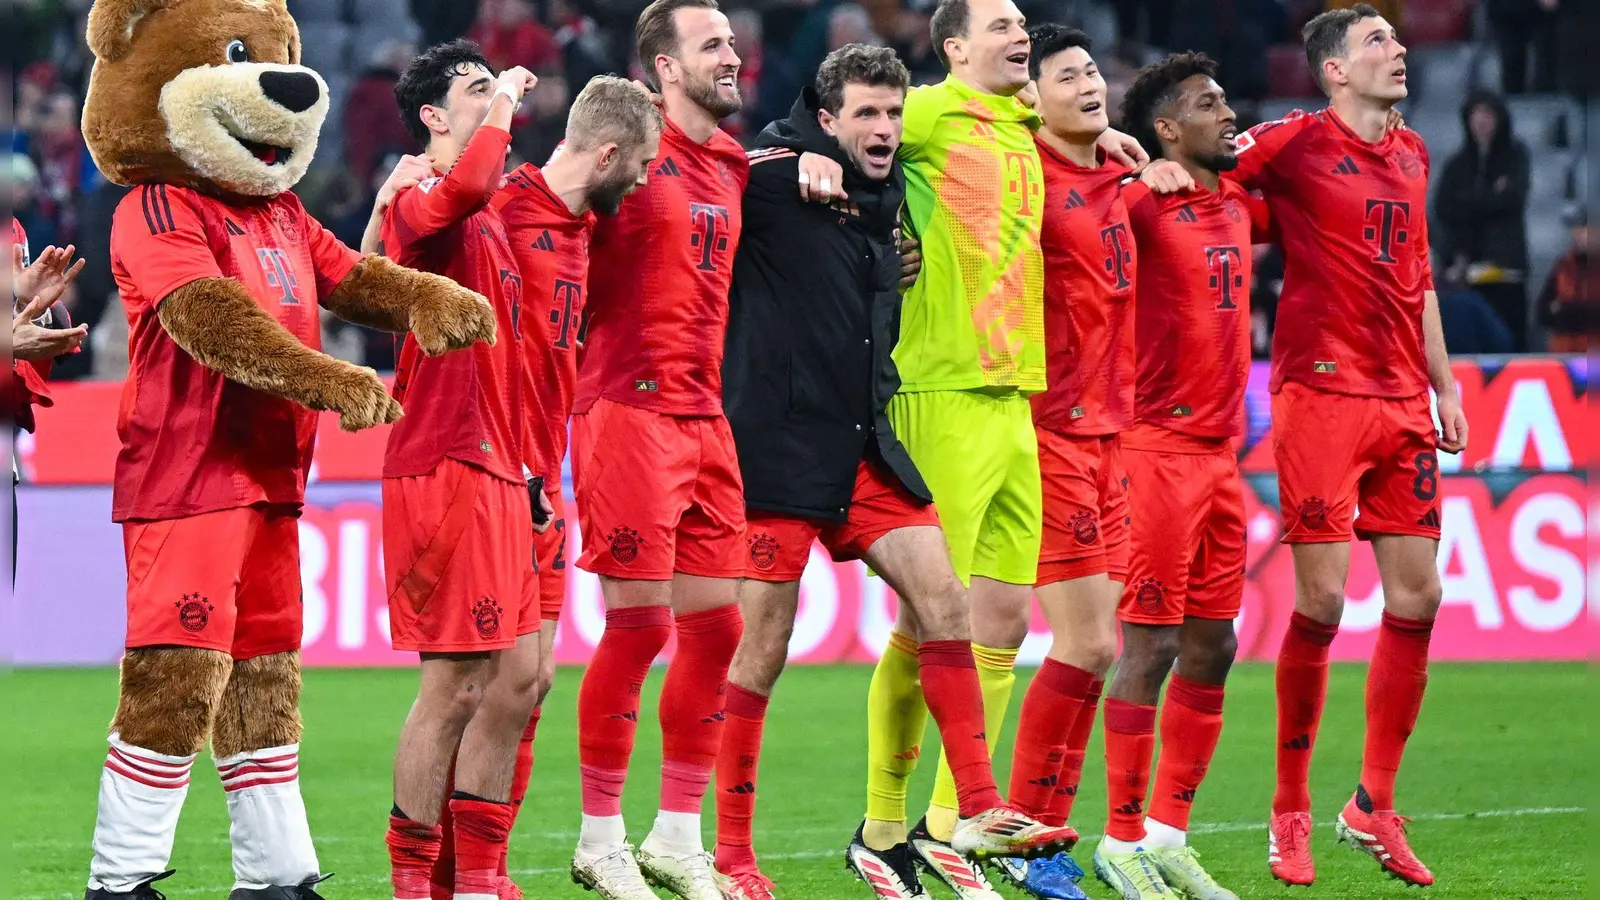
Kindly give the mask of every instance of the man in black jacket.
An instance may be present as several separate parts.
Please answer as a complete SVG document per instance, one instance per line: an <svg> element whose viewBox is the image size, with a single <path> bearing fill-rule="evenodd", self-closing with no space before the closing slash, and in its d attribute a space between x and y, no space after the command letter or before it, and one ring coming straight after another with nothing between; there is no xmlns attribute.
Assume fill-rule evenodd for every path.
<svg viewBox="0 0 1600 900"><path fill-rule="evenodd" d="M927 705L939 727L962 800L962 816L951 845L966 855L1037 855L1068 837L1005 808L995 787L983 734L982 699L970 645L965 590L954 572L928 489L884 413L901 381L891 357L899 333L902 256L896 240L905 182L896 158L908 74L891 50L850 44L830 54L787 118L773 123L758 138L744 200L744 229L735 263L723 374L724 407L735 437L748 511L748 558L739 598L746 627L729 672L725 728L717 764L718 820L717 866L752 900L771 897L772 883L760 873L751 846L756 770L767 699L784 665L798 604L799 584L813 541L819 538L835 560L863 559L896 591L917 618L919 673ZM851 867L883 897L925 899L906 844L882 852L867 849L858 831L847 852ZM797 163L805 152L830 157L844 169L843 185L818 184L823 194L842 188L827 205L811 202Z"/></svg>

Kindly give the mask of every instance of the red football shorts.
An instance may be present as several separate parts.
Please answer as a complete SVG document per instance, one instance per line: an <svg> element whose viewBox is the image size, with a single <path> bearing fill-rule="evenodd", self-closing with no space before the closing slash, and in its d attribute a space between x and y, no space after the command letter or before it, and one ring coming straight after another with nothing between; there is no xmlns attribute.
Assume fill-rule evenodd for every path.
<svg viewBox="0 0 1600 900"><path fill-rule="evenodd" d="M690 418L664 415L603 399L572 419L572 462L583 539L579 567L599 575L636 580L669 580L674 573L736 579L744 574L746 524L742 486L732 432L723 416Z"/></svg>
<svg viewBox="0 0 1600 900"><path fill-rule="evenodd" d="M538 575L537 584L539 614L542 620L557 621L560 617L567 593L567 534L564 501L560 488L546 494L553 509L551 524L543 534L535 534L533 539L537 556Z"/></svg>
<svg viewBox="0 0 1600 900"><path fill-rule="evenodd" d="M1344 542L1354 535L1365 540L1376 534L1414 535L1435 539L1440 538L1439 486L1436 438L1428 393L1404 399L1351 396L1323 392L1289 381L1272 397L1272 417L1285 543Z"/></svg>
<svg viewBox="0 0 1600 900"><path fill-rule="evenodd" d="M1037 430L1043 499L1043 530L1037 585L1045 585L1105 573L1115 580L1125 580L1128 573L1128 523L1127 488L1118 437L1081 437L1065 435L1041 428Z"/></svg>
<svg viewBox="0 0 1600 900"><path fill-rule="evenodd" d="M299 649L303 630L297 507L255 506L218 511L185 518L123 523L128 582L126 648L172 645L220 651L240 660Z"/></svg>
<svg viewBox="0 0 1600 900"><path fill-rule="evenodd" d="M1128 476L1130 567L1118 612L1120 621L1148 625L1180 625L1186 617L1232 621L1239 614L1244 587L1247 541L1243 487L1236 453L1228 440L1203 439L1142 423L1122 434L1122 460Z"/></svg>
<svg viewBox="0 0 1600 900"><path fill-rule="evenodd" d="M883 472L879 466L864 460L859 463L847 519L843 524L790 515L752 510L748 514L746 578L773 583L799 581L808 562L812 540L819 538L835 562L864 559L869 548L886 533L902 527L940 525L935 508L909 492L892 473Z"/></svg>
<svg viewBox="0 0 1600 900"><path fill-rule="evenodd" d="M448 457L426 476L384 478L382 486L383 546L392 646L399 650L432 653L459 653L504 650L514 646L517 638L537 631L540 623L528 491L525 484L506 481Z"/></svg>

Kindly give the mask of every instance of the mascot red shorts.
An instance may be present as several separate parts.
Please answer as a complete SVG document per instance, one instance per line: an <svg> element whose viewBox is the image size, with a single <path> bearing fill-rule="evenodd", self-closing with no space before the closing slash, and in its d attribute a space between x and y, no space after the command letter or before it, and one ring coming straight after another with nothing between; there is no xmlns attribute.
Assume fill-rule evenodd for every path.
<svg viewBox="0 0 1600 900"><path fill-rule="evenodd" d="M127 648L171 645L215 650L243 660L298 649L303 635L297 507L291 506L252 506L175 519L123 523L128 580Z"/></svg>

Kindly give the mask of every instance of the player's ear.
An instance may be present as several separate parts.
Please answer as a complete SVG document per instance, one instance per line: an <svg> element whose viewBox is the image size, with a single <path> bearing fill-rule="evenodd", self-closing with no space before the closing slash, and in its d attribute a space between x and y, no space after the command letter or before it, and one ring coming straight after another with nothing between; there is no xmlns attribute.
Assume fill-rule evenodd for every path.
<svg viewBox="0 0 1600 900"><path fill-rule="evenodd" d="M1154 121L1154 131L1158 138L1169 143L1176 143L1179 136L1178 128L1173 120L1158 116Z"/></svg>
<svg viewBox="0 0 1600 900"><path fill-rule="evenodd" d="M615 142L605 142L598 149L596 159L596 170L603 172L608 171L616 162L619 157L620 146Z"/></svg>
<svg viewBox="0 0 1600 900"><path fill-rule="evenodd" d="M818 124L824 132L830 136L836 136L837 122L837 117L825 108L818 111Z"/></svg>
<svg viewBox="0 0 1600 900"><path fill-rule="evenodd" d="M423 105L418 112L419 118L430 132L437 134L447 134L449 130L448 124L443 109L429 105Z"/></svg>

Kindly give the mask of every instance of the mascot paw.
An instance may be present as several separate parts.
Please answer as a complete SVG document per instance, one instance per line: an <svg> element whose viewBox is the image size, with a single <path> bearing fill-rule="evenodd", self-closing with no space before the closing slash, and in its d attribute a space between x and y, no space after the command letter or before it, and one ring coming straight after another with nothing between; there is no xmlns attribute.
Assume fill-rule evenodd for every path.
<svg viewBox="0 0 1600 900"><path fill-rule="evenodd" d="M403 408L390 394L373 369L349 365L328 389L326 408L338 412L341 417L340 425L343 430L353 432L396 422L403 416Z"/></svg>
<svg viewBox="0 0 1600 900"><path fill-rule="evenodd" d="M494 310L486 298L443 277L433 276L434 288L428 301L417 305L412 314L412 331L425 354L436 357L448 352L465 348L480 340L489 345L496 343L496 323Z"/></svg>

